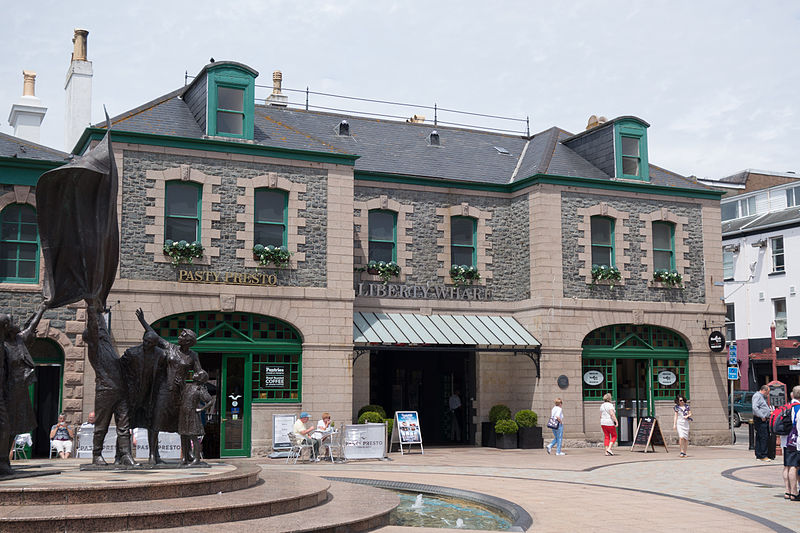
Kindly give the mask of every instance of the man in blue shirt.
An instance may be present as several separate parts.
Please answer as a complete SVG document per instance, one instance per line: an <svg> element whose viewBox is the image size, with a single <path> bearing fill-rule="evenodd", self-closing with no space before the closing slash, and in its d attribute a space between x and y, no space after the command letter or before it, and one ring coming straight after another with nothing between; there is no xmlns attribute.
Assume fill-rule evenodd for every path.
<svg viewBox="0 0 800 533"><path fill-rule="evenodd" d="M762 385L758 393L753 395L752 401L753 419L755 434L755 455L757 459L766 462L772 461L768 456L769 425L770 409L766 399L769 393L769 387L766 385Z"/></svg>

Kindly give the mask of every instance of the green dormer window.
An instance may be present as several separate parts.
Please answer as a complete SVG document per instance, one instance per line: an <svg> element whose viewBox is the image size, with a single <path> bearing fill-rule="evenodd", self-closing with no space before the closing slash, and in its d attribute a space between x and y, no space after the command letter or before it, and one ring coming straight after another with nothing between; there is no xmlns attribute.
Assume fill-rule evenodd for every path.
<svg viewBox="0 0 800 533"><path fill-rule="evenodd" d="M647 145L646 124L635 120L628 119L619 121L614 125L615 139L615 150L616 178L635 179L649 181L649 171Z"/></svg>
<svg viewBox="0 0 800 533"><path fill-rule="evenodd" d="M254 132L254 116L255 112L254 99L254 71L241 67L237 64L225 63L213 66L207 69L208 83L208 99L207 134L211 136L220 136L252 140Z"/></svg>

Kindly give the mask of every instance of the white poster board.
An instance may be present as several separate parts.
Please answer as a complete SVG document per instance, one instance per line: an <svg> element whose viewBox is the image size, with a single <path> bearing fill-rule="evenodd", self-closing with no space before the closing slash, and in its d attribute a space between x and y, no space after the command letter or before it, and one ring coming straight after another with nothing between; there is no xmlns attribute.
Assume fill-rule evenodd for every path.
<svg viewBox="0 0 800 533"><path fill-rule="evenodd" d="M273 414L273 441L272 446L274 451L292 448L288 434L293 432L293 426L296 420L296 414Z"/></svg>
<svg viewBox="0 0 800 533"><path fill-rule="evenodd" d="M417 411L396 411L395 417L392 442L399 442L401 454L404 454L403 446L411 447L411 445L418 444L422 453L424 454L424 449L422 443L421 428Z"/></svg>
<svg viewBox="0 0 800 533"><path fill-rule="evenodd" d="M176 433L159 432L159 451L162 459L180 459L180 436ZM92 458L94 428L78 428L78 447L76 453L76 458ZM134 431L134 438L136 444L135 459L149 459L149 446L146 429L137 427ZM114 462L116 454L116 430L115 426L110 426L105 436L102 455L104 459Z"/></svg>
<svg viewBox="0 0 800 533"><path fill-rule="evenodd" d="M368 424L348 425L344 428L344 455L346 459L381 459L385 457L386 443L386 425L383 423L366 423Z"/></svg>

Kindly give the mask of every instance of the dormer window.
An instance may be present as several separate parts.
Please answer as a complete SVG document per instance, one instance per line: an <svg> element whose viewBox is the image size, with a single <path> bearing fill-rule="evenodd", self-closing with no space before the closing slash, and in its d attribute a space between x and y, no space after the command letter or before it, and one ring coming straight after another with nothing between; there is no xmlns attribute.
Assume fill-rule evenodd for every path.
<svg viewBox="0 0 800 533"><path fill-rule="evenodd" d="M217 86L217 108L216 112L217 122L217 134L243 136L245 115L244 112L244 90L236 87Z"/></svg>
<svg viewBox="0 0 800 533"><path fill-rule="evenodd" d="M338 126L338 135L341 136L350 136L350 128L349 124L346 120L342 120Z"/></svg>
<svg viewBox="0 0 800 533"><path fill-rule="evenodd" d="M617 178L630 179L649 181L649 170L646 131L646 124L633 119L618 120L614 125L615 141L615 162L616 170L615 174Z"/></svg>
<svg viewBox="0 0 800 533"><path fill-rule="evenodd" d="M430 133L429 138L429 144L432 146L440 146L440 137L438 131L434 130Z"/></svg>

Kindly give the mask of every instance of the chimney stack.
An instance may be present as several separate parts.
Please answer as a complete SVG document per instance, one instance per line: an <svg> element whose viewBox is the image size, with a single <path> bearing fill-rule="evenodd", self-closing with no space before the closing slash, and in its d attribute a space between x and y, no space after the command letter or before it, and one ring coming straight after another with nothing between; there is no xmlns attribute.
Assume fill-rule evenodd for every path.
<svg viewBox="0 0 800 533"><path fill-rule="evenodd" d="M74 29L73 48L70 66L66 76L65 89L66 95L65 118L65 150L70 152L83 133L85 128L91 125L91 99L93 70L92 64L87 58L87 42L88 30Z"/></svg>
<svg viewBox="0 0 800 533"><path fill-rule="evenodd" d="M23 94L17 103L12 105L9 117L9 123L14 129L14 136L36 143L40 143L40 127L47 109L47 108L41 105L40 99L35 96L35 83L36 73L32 71L23 71Z"/></svg>
<svg viewBox="0 0 800 533"><path fill-rule="evenodd" d="M273 71L273 91L266 99L266 104L279 107L286 107L288 104L288 96L281 94L282 75L281 71Z"/></svg>

